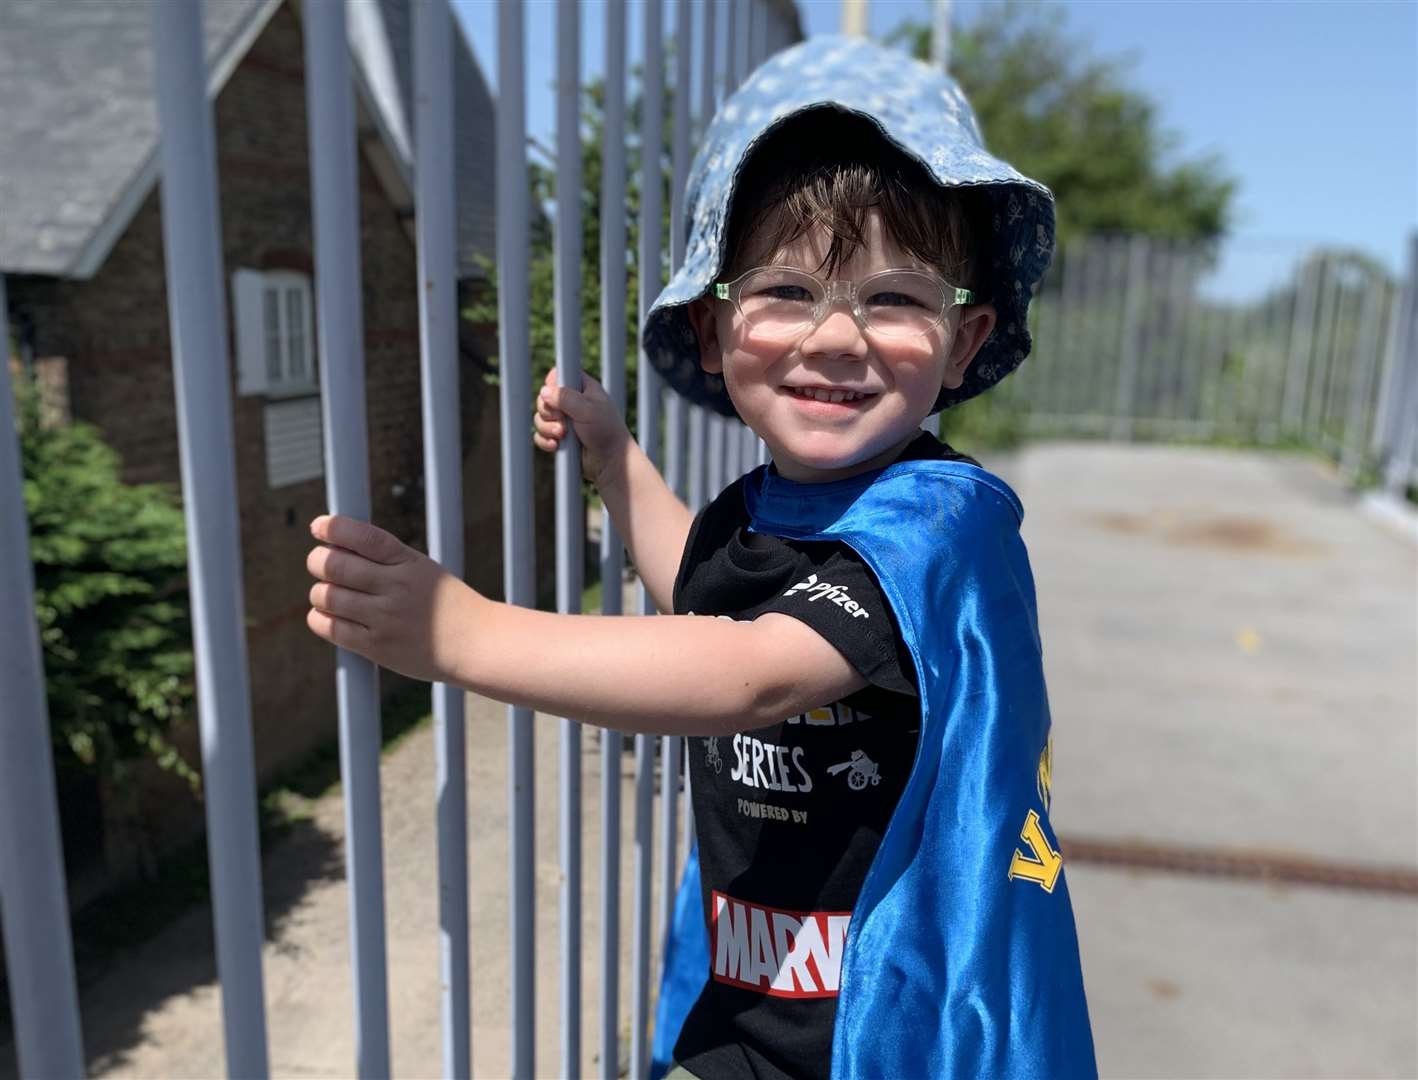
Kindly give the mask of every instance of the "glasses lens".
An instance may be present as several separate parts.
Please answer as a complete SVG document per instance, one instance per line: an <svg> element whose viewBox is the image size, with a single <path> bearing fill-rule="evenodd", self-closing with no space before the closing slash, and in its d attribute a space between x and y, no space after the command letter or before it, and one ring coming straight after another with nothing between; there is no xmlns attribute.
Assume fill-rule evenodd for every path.
<svg viewBox="0 0 1418 1080"><path fill-rule="evenodd" d="M941 320L946 307L946 292L944 284L934 276L914 271L892 271L872 277L863 282L860 293L860 304L868 325L874 332L894 336L915 335L930 332Z"/></svg>
<svg viewBox="0 0 1418 1080"><path fill-rule="evenodd" d="M812 276L787 268L770 267L752 272L740 285L739 304L744 318L757 331L764 334L785 334L798 330L811 322L814 308L823 296L820 284Z"/></svg>

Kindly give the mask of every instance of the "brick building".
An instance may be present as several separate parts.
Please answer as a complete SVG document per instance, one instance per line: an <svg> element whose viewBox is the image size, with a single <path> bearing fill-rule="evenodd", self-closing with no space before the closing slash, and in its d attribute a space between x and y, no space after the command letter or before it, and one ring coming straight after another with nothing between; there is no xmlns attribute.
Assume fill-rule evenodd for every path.
<svg viewBox="0 0 1418 1080"><path fill-rule="evenodd" d="M96 425L121 456L124 481L181 484L161 227L161 196L148 3L128 0L0 0L0 273L5 275L11 329L21 354L42 376L60 411ZM336 717L333 652L306 629L308 521L326 508L313 319L313 241L300 9L295 0L225 0L205 4L205 28L231 333L231 382L256 763L261 778L333 737ZM425 551L416 259L413 228L411 34L408 0L380 0L348 7L356 103L372 520ZM467 580L491 596L502 592L498 402L484 376L496 340L491 328L467 327L462 336L461 400ZM467 44L458 33L454 51L458 256L465 289L478 287L478 255L491 257L495 247L493 101ZM154 811L149 825L169 840L200 815ZM173 806L171 785L156 775L148 781L148 807ZM549 520L550 470L538 463L539 520ZM180 742L195 760L196 723Z"/></svg>

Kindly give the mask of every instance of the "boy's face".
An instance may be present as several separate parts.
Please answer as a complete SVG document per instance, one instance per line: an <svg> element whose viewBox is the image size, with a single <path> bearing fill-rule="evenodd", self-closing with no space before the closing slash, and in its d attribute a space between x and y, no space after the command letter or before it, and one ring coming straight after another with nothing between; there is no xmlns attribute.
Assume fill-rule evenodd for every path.
<svg viewBox="0 0 1418 1080"><path fill-rule="evenodd" d="M701 298L688 312L698 334L703 369L721 374L739 415L765 442L781 475L800 482L824 482L848 477L889 464L919 432L942 387L955 388L996 322L990 305L956 306L932 333L907 337L882 336L862 329L847 303L834 303L820 323L789 338L765 336L743 322L733 302ZM885 231L877 210L867 215L865 243L828 278L857 281L886 269L929 269L900 250ZM737 272L759 265L784 265L812 272L820 266L832 238L820 225L776 252L754 252ZM808 388L865 393L860 400L820 401L801 393Z"/></svg>

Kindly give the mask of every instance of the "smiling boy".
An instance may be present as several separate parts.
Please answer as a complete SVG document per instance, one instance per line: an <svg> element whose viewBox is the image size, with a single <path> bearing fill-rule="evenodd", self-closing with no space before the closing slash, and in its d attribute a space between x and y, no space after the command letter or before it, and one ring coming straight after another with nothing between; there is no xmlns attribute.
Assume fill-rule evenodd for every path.
<svg viewBox="0 0 1418 1080"><path fill-rule="evenodd" d="M538 398L535 443L551 452L574 424L584 464L663 617L603 619L533 612L488 601L379 529L343 518L317 518L309 624L316 634L397 670L605 727L687 735L697 840L677 909L655 1041L663 1063L672 1044L678 1074L703 1077L1092 1075L1095 1070L1072 917L1049 815L1051 746L1032 581L1019 535L1020 503L1004 483L919 428L928 415L994 385L1028 354L1027 303L1053 249L1049 192L983 152L965 101L945 76L865 42L817 38L772 59L718 113L695 160L688 191L690 255L649 313L644 351L678 393L746 422L767 444L773 463L735 481L696 518L670 491L593 378L575 392L548 379Z"/></svg>

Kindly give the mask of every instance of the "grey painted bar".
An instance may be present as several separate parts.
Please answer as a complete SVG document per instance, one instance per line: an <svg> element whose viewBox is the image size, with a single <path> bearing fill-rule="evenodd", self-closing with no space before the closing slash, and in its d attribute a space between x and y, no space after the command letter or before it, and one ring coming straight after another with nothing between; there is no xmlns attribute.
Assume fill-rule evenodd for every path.
<svg viewBox="0 0 1418 1080"><path fill-rule="evenodd" d="M529 607L535 605L533 515L531 493L531 444L525 435L532 404L530 381L529 274L529 195L527 185L523 10L522 0L501 0L498 10L497 180L496 184L498 291L500 347L500 419L502 446L504 589L508 602ZM508 709L509 774L509 902L512 955L510 981L513 1033L511 1075L517 1080L531 1080L535 1066L535 907L534 734L532 710L515 706Z"/></svg>
<svg viewBox="0 0 1418 1080"><path fill-rule="evenodd" d="M311 0L303 8L315 245L316 306L329 505L332 511L368 521L370 515L364 367L361 268L352 88L345 6L334 0ZM361 1078L389 1075L388 1011L379 780L380 748L378 671L369 661L345 650L337 650L337 688L354 974L356 1065Z"/></svg>
<svg viewBox="0 0 1418 1080"><path fill-rule="evenodd" d="M429 555L452 575L461 578L464 572L457 294L452 117L452 21L447 0L418 0L413 6L417 207L416 226L419 269L420 358ZM465 695L458 686L438 682L432 689L435 737L440 949L440 1001L443 1069L447 1078L470 1075L470 978L469 974Z"/></svg>
<svg viewBox="0 0 1418 1080"><path fill-rule="evenodd" d="M0 920L19 1069L22 1076L82 1076L84 1063L44 675L38 628L20 452L9 370L9 327L4 274L0 274L0 594L9 601L0 607L0 700L6 702L5 719L0 724ZM255 990L255 1045L243 1060L259 1075L265 1072L265 1040L258 968ZM256 889L258 928L260 895Z"/></svg>
<svg viewBox="0 0 1418 1080"><path fill-rule="evenodd" d="M260 862L236 490L223 262L221 250L212 111L207 93L200 4L192 0L152 14L163 184L162 221L188 549L201 743L218 971L221 980L226 1058L230 1075L265 1075L268 1069L261 959L263 924Z"/></svg>
<svg viewBox="0 0 1418 1080"><path fill-rule="evenodd" d="M600 235L601 323L601 380L608 395L624 415L626 404L625 348L626 251L625 62L627 29L625 0L607 0L605 30L605 82ZM621 853L620 849L622 733L606 729L601 732L602 806L601 985L600 1074L603 1080L613 1080L620 1075L619 1016ZM602 613L617 616L623 611L622 577L625 559L622 543L608 514L603 514L600 559Z"/></svg>
<svg viewBox="0 0 1418 1080"><path fill-rule="evenodd" d="M639 263L639 323L641 327L660 287L662 183L660 170L664 85L661 4L654 2L644 5L642 126L641 133L642 156ZM648 1075L649 1057L650 948L654 770L651 737L637 733L634 850L634 939L632 945L633 974L630 1076L636 1080ZM638 359L637 381L638 433L642 449L658 466L661 383L646 357L642 341ZM654 605L642 582L638 588L641 614L654 614Z"/></svg>
<svg viewBox="0 0 1418 1080"><path fill-rule="evenodd" d="M560 385L582 388L580 349L581 161L579 122L579 0L558 0L556 26L558 79L557 94L557 198L555 232L555 304L556 366ZM581 924L582 893L581 788L581 724L569 718L561 718L559 748L561 787L559 808L561 1009L561 1076L571 1078L580 1074L581 1016ZM580 449L573 430L569 427L555 458L557 610L564 614L580 613L584 558L584 508L582 503Z"/></svg>

